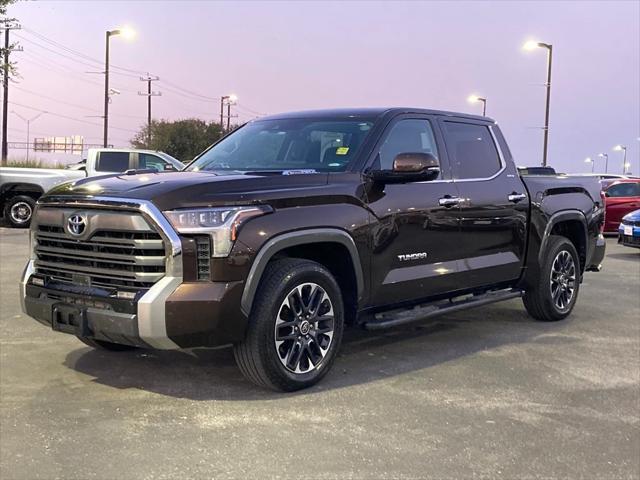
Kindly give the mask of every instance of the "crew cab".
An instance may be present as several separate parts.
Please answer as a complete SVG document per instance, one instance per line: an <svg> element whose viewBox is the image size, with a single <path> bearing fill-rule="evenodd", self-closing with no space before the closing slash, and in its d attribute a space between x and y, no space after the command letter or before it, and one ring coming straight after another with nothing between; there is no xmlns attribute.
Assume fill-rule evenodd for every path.
<svg viewBox="0 0 640 480"><path fill-rule="evenodd" d="M328 372L340 347L345 324L380 330L459 310L521 297L530 316L543 321L560 321L573 311L585 271L599 271L606 247L602 236L604 207L597 179L546 175L520 176L499 126L490 118L423 109L392 108L331 110L284 114L253 120L210 147L181 172L140 173L81 180L56 187L39 199L31 228L32 255L20 284L24 312L51 329L73 335L92 347L115 351L132 348L174 349L231 345L241 372L256 385L289 392L315 384Z"/></svg>
<svg viewBox="0 0 640 480"><path fill-rule="evenodd" d="M25 228L29 226L36 201L45 192L57 185L66 182L84 178L123 172L130 169L156 168L158 170L180 170L185 167L180 161L163 152L133 149L105 149L88 149L86 159L65 169L24 168L20 167L0 167L0 213L9 225L20 228Z"/></svg>

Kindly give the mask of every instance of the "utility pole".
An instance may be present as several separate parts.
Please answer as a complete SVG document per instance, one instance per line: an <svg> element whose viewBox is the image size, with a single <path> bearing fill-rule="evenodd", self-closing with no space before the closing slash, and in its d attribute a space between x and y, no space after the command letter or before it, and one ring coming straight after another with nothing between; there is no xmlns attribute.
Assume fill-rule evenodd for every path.
<svg viewBox="0 0 640 480"><path fill-rule="evenodd" d="M238 97L234 94L227 95L221 96L220 105L220 126L223 134L230 131L231 105L237 103ZM224 109L225 103L227 106L227 125L225 130L224 119Z"/></svg>
<svg viewBox="0 0 640 480"><path fill-rule="evenodd" d="M147 122L148 126L147 137L147 147L150 147L151 143L151 123L152 119L151 108L151 98L154 96L161 96L162 92L152 91L152 82L160 80L158 76L150 76L148 72L146 77L140 77L140 81L147 82L147 91L146 93L138 91L138 95L145 96L147 97Z"/></svg>
<svg viewBox="0 0 640 480"><path fill-rule="evenodd" d="M0 29L4 31L5 40L4 44L3 73L3 107L2 116L3 120L2 125L1 166L7 166L8 148L7 126L8 118L8 106L9 84L9 55L11 51L22 51L22 47L17 47L11 48L9 39L11 30L17 30L21 29L21 26L16 24L13 25L7 22Z"/></svg>

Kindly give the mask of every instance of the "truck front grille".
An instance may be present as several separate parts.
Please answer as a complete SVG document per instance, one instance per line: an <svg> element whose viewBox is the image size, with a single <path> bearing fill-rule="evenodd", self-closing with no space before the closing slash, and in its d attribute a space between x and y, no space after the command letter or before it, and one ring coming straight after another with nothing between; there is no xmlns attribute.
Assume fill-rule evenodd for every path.
<svg viewBox="0 0 640 480"><path fill-rule="evenodd" d="M101 214L110 217L103 222L111 228L101 229L100 213L96 213L90 222L97 226L89 233L86 239L79 240L70 236L61 225L48 225L41 222L47 218L38 218L35 227L35 272L56 281L85 284L111 289L120 287L141 289L150 287L165 275L165 247L162 237L138 214L128 214L139 217L134 221L123 221L124 226L142 228L133 230L117 230L112 228L120 216L124 219L125 214Z"/></svg>

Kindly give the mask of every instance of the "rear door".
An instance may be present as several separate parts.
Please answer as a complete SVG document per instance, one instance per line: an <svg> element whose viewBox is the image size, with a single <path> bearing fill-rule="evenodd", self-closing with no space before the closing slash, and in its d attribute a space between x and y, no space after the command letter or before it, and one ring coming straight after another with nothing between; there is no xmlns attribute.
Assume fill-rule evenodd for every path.
<svg viewBox="0 0 640 480"><path fill-rule="evenodd" d="M511 281L519 277L524 260L526 241L526 226L529 204L526 190L499 130L496 126L487 122L462 119L442 119L438 121L444 137L453 180L457 187L460 199L460 241L455 247L458 257L458 275L465 287L475 287Z"/></svg>

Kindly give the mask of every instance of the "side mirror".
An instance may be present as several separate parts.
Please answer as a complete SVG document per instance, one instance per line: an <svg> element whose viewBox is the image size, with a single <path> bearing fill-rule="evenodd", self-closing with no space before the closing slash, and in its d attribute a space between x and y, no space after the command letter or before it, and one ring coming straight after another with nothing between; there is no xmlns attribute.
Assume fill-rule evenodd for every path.
<svg viewBox="0 0 640 480"><path fill-rule="evenodd" d="M164 170L167 171L175 171L174 165L166 163L164 166Z"/></svg>
<svg viewBox="0 0 640 480"><path fill-rule="evenodd" d="M438 159L431 154L427 153L400 153L394 158L392 170L381 170L372 172L372 176L375 181L386 184L399 183L406 183L436 180L440 173L440 168Z"/></svg>

